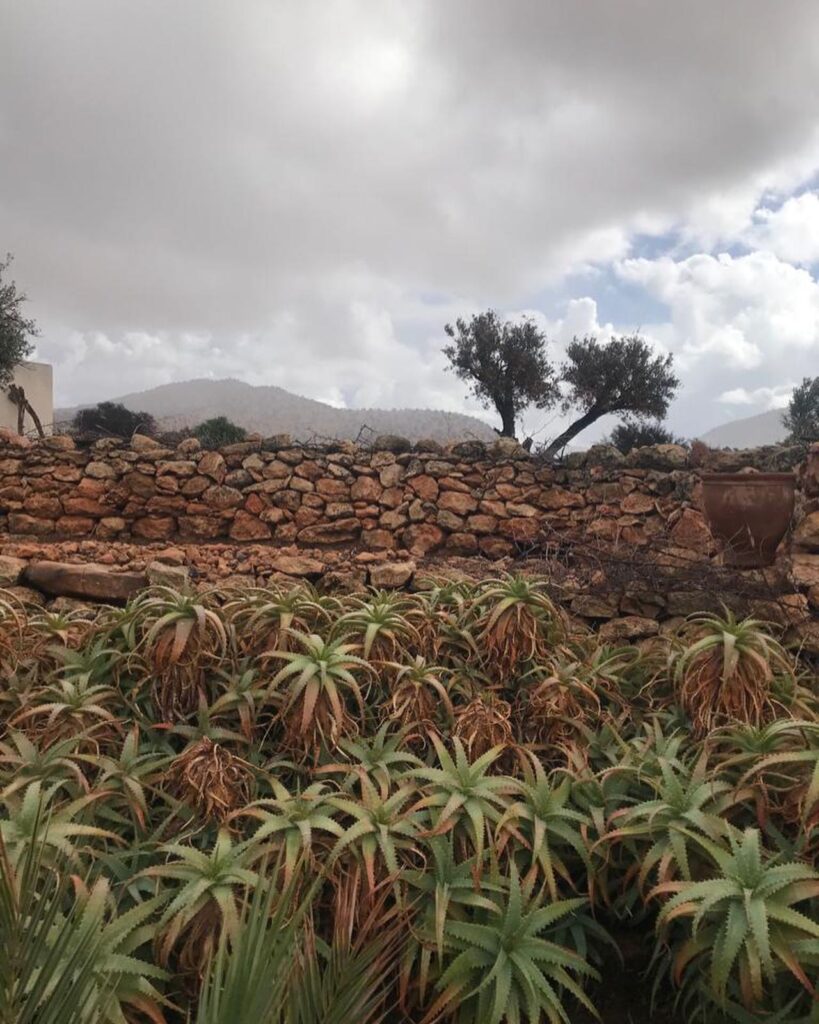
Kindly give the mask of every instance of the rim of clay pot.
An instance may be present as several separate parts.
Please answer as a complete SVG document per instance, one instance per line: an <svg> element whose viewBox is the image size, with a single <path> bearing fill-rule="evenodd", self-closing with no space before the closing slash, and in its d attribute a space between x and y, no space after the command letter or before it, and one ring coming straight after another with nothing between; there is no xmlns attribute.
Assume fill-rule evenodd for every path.
<svg viewBox="0 0 819 1024"><path fill-rule="evenodd" d="M705 482L738 482L754 484L758 483L796 481L796 475L791 472L748 473L736 472L728 473L710 472L701 474L701 479Z"/></svg>

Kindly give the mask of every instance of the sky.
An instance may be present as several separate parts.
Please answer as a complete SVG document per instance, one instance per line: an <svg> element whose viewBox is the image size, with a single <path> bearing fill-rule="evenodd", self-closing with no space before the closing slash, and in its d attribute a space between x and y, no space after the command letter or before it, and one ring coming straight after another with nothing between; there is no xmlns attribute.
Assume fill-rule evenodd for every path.
<svg viewBox="0 0 819 1024"><path fill-rule="evenodd" d="M668 415L672 430L690 437L722 422L783 405L802 377L819 373L819 5L802 0L691 0L681 5L642 0L547 2L540 0L246 0L232 5L220 0L0 0L0 250L14 253L13 274L41 328L36 357L54 363L57 404L93 402L167 382L206 376L277 385L335 405L440 408L479 413L494 423L445 367L443 324L493 306L506 316L532 315L543 325L556 363L571 337L639 332L660 352L671 352L683 386ZM559 414L534 410L525 416L524 431L544 440L562 425Z"/></svg>

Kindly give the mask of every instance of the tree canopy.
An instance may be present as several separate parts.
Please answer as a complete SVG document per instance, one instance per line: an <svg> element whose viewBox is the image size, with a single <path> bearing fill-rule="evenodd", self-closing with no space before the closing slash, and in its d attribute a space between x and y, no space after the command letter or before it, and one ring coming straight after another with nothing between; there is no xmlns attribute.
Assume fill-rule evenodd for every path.
<svg viewBox="0 0 819 1024"><path fill-rule="evenodd" d="M4 260L0 260L0 389L6 389L12 382L15 370L33 351L31 339L39 333L34 320L23 316L22 307L27 297L17 290L16 282L3 279L12 261L12 257L9 253Z"/></svg>
<svg viewBox="0 0 819 1024"><path fill-rule="evenodd" d="M442 349L456 374L471 385L473 394L487 407L495 407L502 421L501 435L515 436L515 422L527 405L543 409L560 404L565 414L574 408L581 414L570 426L546 446L545 454L554 455L584 429L606 414L624 413L640 420L647 418L662 419L680 383L672 370L673 357L655 354L650 345L638 335L614 337L605 345L593 337L575 338L567 347L566 360L558 370L546 355L547 338L531 318L504 322L493 309L473 316L469 322L460 319L444 328L453 342Z"/></svg>
<svg viewBox="0 0 819 1024"><path fill-rule="evenodd" d="M559 451L584 429L604 415L615 413L628 413L639 419L650 418L663 419L680 382L673 372L673 356L656 355L644 339L636 335L614 338L602 345L595 337L576 338L567 346L567 361L562 365L560 377L565 387L562 411L582 410L580 417L546 447L546 454L553 454Z"/></svg>
<svg viewBox="0 0 819 1024"><path fill-rule="evenodd" d="M555 370L546 355L546 337L529 317L516 322L502 322L495 311L490 310L472 317L469 323L459 318L454 326L447 324L444 329L453 342L442 349L458 377L470 383L474 395L487 407L494 407L502 419L501 436L514 437L516 417L529 405L541 408L550 407L559 398Z"/></svg>
<svg viewBox="0 0 819 1024"><path fill-rule="evenodd" d="M819 440L819 377L810 378L806 377L798 387L794 390L787 409L782 418L784 424L789 433L789 439L796 443L809 443Z"/></svg>
<svg viewBox="0 0 819 1024"><path fill-rule="evenodd" d="M104 401L92 407L79 410L74 417L73 424L74 429L83 433L124 438L129 439L136 433L152 436L156 431L156 424L152 414L130 410L119 403Z"/></svg>

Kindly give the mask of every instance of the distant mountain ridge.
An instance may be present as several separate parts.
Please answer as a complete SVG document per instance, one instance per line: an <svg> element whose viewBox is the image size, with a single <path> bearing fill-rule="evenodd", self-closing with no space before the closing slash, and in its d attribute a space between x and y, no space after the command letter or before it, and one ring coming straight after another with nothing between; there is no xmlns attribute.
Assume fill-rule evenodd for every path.
<svg viewBox="0 0 819 1024"><path fill-rule="evenodd" d="M764 413L735 420L712 429L701 435L699 439L711 447L749 448L778 443L784 441L788 433L781 419L785 409L772 409Z"/></svg>
<svg viewBox="0 0 819 1024"><path fill-rule="evenodd" d="M338 408L294 394L282 388L270 385L256 386L234 379L195 379L189 381L167 384L110 399L132 410L150 413L164 429L172 430L195 425L208 418L223 415L246 430L269 436L280 433L288 433L298 440L307 441L313 438L356 439L366 426L378 434L398 434L413 441L428 437L443 442L461 439L493 440L497 435L486 423L474 416L428 409L356 409ZM55 423L70 421L81 406L54 410Z"/></svg>

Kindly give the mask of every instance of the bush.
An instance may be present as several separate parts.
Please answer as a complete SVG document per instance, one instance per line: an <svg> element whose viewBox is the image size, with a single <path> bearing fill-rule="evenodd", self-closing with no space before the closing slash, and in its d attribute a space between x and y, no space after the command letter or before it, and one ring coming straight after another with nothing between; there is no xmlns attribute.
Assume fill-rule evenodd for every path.
<svg viewBox="0 0 819 1024"><path fill-rule="evenodd" d="M224 416L219 416L204 421L193 428L193 435L198 438L203 446L209 448L216 448L229 444L237 443L243 441L247 435L245 429L233 423Z"/></svg>
<svg viewBox="0 0 819 1024"><path fill-rule="evenodd" d="M664 427L660 421L648 422L644 423L627 419L618 424L611 432L609 442L625 455L629 453L632 449L657 444L682 444L683 440Z"/></svg>
<svg viewBox="0 0 819 1024"><path fill-rule="evenodd" d="M73 428L81 433L129 439L136 433L152 436L156 433L156 422L151 414L129 410L121 404L112 402L102 402L94 407L82 409L74 416Z"/></svg>

